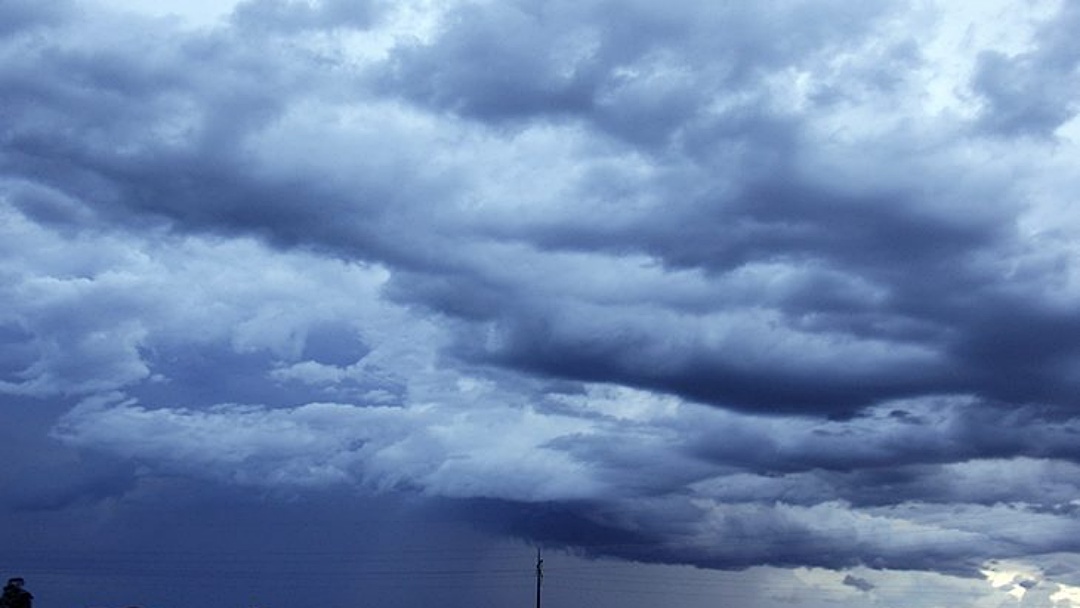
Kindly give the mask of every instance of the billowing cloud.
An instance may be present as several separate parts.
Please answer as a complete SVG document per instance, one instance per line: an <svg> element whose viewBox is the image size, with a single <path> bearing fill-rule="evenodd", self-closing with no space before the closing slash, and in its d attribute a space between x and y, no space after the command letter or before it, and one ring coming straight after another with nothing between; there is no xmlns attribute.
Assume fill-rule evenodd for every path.
<svg viewBox="0 0 1080 608"><path fill-rule="evenodd" d="M155 475L247 489L417 496L486 528L602 556L726 569L772 566L843 571L828 587L848 601L890 590L859 567L987 576L989 564L1024 564L1035 572L1008 592L1067 603L1076 575L1055 559L1077 549L1077 367L1080 357L1079 221L1068 194L1077 187L1076 8L1052 1L961 8L945 3L770 2L721 6L706 2L367 2L254 0L215 12L86 5L9 5L0 31L0 393L50 442L57 483L21 494L19 509L123 497ZM84 481L68 472L81 457L93 466Z"/></svg>

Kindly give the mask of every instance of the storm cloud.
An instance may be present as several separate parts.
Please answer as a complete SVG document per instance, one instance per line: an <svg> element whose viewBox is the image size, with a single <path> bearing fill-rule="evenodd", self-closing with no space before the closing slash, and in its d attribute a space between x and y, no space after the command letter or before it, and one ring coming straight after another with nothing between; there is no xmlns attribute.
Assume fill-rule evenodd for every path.
<svg viewBox="0 0 1080 608"><path fill-rule="evenodd" d="M836 570L835 590L852 601L890 588L858 568L983 576L1005 560L1024 562L1061 586L1080 582L1060 560L1079 549L1080 317L1076 153L1080 47L1072 35L1080 13L1069 3L988 4L803 2L426 2L250 0L205 25L108 3L9 4L0 14L0 388L6 415L33 430L9 451L29 469L54 471L48 483L11 471L16 490L0 503L18 513L136 500L180 478L205 494L259 492L274 504L334 494L365 504L412 500L482 530L584 555L738 571L763 566Z"/></svg>

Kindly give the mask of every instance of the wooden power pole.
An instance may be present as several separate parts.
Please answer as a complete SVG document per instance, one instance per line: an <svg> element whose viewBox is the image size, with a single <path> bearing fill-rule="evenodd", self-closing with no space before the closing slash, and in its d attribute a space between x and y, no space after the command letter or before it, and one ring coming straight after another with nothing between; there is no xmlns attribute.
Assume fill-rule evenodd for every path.
<svg viewBox="0 0 1080 608"><path fill-rule="evenodd" d="M535 608L541 608L541 588L543 576L543 561L540 548L538 546L537 550L536 573L536 604Z"/></svg>

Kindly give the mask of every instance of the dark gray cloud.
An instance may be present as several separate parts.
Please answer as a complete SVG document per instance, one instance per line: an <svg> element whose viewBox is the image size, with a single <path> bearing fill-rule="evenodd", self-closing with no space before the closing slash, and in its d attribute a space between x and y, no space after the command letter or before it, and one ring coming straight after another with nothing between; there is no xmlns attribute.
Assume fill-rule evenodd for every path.
<svg viewBox="0 0 1080 608"><path fill-rule="evenodd" d="M1080 49L1070 33L1080 18L1076 6L1063 6L1056 19L1041 26L1037 34L1041 43L1034 49L1013 55L1007 55L998 51L986 51L979 56L972 87L985 101L982 119L983 126L992 132L1007 136L1025 135L1045 137L1052 137L1055 130L1074 116L1078 109L1075 91L1078 77L1077 69L1080 64Z"/></svg>
<svg viewBox="0 0 1080 608"><path fill-rule="evenodd" d="M0 7L0 21L4 22L0 29L0 35L8 35L24 31L31 31L37 28L56 24L63 21L65 16L72 9L72 2L58 2L45 5L25 0L13 0Z"/></svg>
<svg viewBox="0 0 1080 608"><path fill-rule="evenodd" d="M193 513L253 511L234 547L256 551L260 534L294 500L325 515L331 530L383 509L419 509L394 528L441 518L584 555L738 570L764 566L842 570L829 584L849 603L890 589L860 568L980 575L995 560L1023 560L1066 583L1069 569L1048 557L1076 551L1076 368L1080 360L1075 217L1066 194L1076 187L1074 7L1032 4L1016 31L998 32L992 14L941 4L809 2L722 6L700 2L407 3L246 1L212 27L83 4L5 5L0 48L0 392L14 428L4 455L28 464L4 478L21 489L4 497L9 521L54 523L77 539L98 539L88 520L130 530L109 551L141 546L187 508L170 502L190 491ZM65 543L57 531L47 557L23 562L45 574Z"/></svg>
<svg viewBox="0 0 1080 608"><path fill-rule="evenodd" d="M874 585L864 579L849 575L844 578L843 584L853 587L862 591L869 591L874 589Z"/></svg>
<svg viewBox="0 0 1080 608"><path fill-rule="evenodd" d="M134 484L131 466L118 465L106 454L77 452L48 439L49 432L58 417L73 405L69 402L43 404L33 398L4 395L4 423L0 428L0 455L7 464L0 472L0 482L6 489L0 507L6 512L24 513L65 508L74 505L95 503L126 491Z"/></svg>
<svg viewBox="0 0 1080 608"><path fill-rule="evenodd" d="M319 129L301 98L304 88L377 100L353 85L340 90L327 59L311 52L280 56L258 52L261 39L210 34L148 58L113 49L87 62L78 48L40 55L44 70L70 73L79 83L16 105L8 162L69 196L77 190L108 217L162 218L180 228L258 234L279 245L324 248L408 268L437 271L432 282L395 274L398 297L496 324L504 338L485 360L579 379L616 382L669 391L728 407L846 413L884 399L927 393L975 392L992 399L1049 400L1073 388L1061 373L1025 383L1000 374L1013 361L985 360L977 343L995 334L988 328L957 325L975 296L991 316L1024 303L988 299L998 287L977 264L992 250L1011 245L1009 200L991 201L992 214L942 215L927 191L948 197L1001 196L985 188L951 186L957 162L925 167L924 183L897 185L892 174L851 194L847 184L807 173L800 160L818 153L792 116L761 106L770 69L814 69L836 43L855 49L873 30L873 13L824 26L829 7L783 7L752 14L705 11L689 3L650 36L654 16L640 8L623 12L584 50L598 74L635 73L634 62L660 48L681 63L662 70L685 70L701 99L685 111L666 103L657 108L678 127L737 149L733 165L715 167L717 149L683 155L614 143L607 153L615 163L642 152L664 169L635 181L646 208L618 222L582 223L579 215L555 214L538 222L488 219L450 212L417 222L427 203L455 208L471 195L467 184L489 177L437 158L428 172L414 169L426 161L408 140L380 149L380 160L361 159L345 173L275 157L279 131ZM776 322L798 337L835 339L914 352L902 365L889 357L851 373L819 374L814 353L795 354L766 368L737 360L723 342L680 344L682 363L674 363L648 316L597 328L581 341L570 320L530 304L537 295L529 279L493 276L489 238L546 251L635 252L667 266L731 278L759 264L777 264L797 281L787 293L770 294ZM537 111L493 110L543 118L559 104L534 91L515 92L503 76L535 82L538 71L519 62L556 60L535 50L479 49L474 52L512 63L476 69L462 44L564 46L555 38L603 7L555 7L539 13L508 5L488 12L472 6L444 17L449 26L424 45L392 57L402 80L393 90L439 78L442 67L495 77L496 81L446 83L463 95L517 95L539 105ZM562 176L568 196L583 198L582 205L619 208L616 172ZM757 36L712 39L701 33L673 43L671 34L731 22L766 29ZM807 11L824 25L810 28L778 49L768 46L775 24L798 19ZM725 97L746 97L748 108L696 116ZM603 134L607 120L586 106L570 112ZM714 81L700 75L728 63L755 67L731 68ZM487 290L497 305L481 312L473 301ZM183 69L194 61L218 66L211 75ZM39 198L15 201L40 216ZM526 31L513 36L493 35L514 29L504 22L522 23ZM650 344L665 363L637 354ZM742 131L734 142L712 127ZM1035 358L1056 356L1039 342ZM715 302L713 312L731 312L731 303ZM423 134L415 144L446 145ZM479 229L480 242L459 242ZM236 14L267 8L249 4ZM951 269L942 285L940 268ZM992 387L989 376L1008 386Z"/></svg>

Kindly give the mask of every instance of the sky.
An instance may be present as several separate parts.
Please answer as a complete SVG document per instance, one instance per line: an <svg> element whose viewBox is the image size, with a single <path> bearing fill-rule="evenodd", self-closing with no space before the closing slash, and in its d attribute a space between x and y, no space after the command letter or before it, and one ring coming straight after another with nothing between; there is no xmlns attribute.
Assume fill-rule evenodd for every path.
<svg viewBox="0 0 1080 608"><path fill-rule="evenodd" d="M41 608L415 607L496 608L534 604L536 549L543 551L545 607L716 607L1080 607L1080 212L1073 203L1080 186L1080 5L1062 0L755 0L246 0L240 1L0 0L0 577L23 576Z"/></svg>

